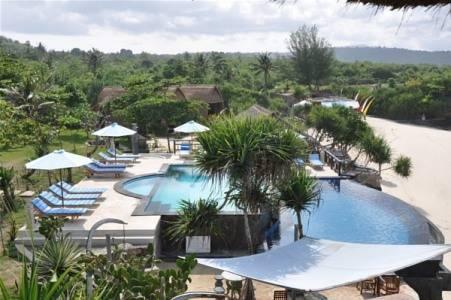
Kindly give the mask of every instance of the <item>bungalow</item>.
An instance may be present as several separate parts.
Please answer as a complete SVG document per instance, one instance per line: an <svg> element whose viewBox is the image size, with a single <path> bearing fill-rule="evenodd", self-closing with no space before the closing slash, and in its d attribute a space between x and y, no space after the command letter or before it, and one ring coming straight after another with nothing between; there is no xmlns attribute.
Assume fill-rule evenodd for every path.
<svg viewBox="0 0 451 300"><path fill-rule="evenodd" d="M219 114L225 107L223 98L221 93L216 85L198 84L196 85L189 85L173 86L168 88L168 96L172 97L178 100L185 101L193 101L195 100L202 101L208 104L208 115L215 114Z"/></svg>

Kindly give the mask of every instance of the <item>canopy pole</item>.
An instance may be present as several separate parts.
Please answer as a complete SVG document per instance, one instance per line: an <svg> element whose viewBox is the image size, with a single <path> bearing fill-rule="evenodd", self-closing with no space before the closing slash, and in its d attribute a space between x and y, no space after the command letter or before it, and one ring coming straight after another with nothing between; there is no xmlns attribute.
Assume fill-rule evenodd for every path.
<svg viewBox="0 0 451 300"><path fill-rule="evenodd" d="M60 181L61 198L62 200L62 207L64 207L64 198L63 185L62 180L63 182L62 169L59 169Z"/></svg>

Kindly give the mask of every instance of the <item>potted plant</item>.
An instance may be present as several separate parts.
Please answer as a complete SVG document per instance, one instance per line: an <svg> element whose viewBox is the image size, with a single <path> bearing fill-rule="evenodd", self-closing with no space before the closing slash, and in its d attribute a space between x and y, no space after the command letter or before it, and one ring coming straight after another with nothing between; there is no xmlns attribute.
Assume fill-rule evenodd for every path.
<svg viewBox="0 0 451 300"><path fill-rule="evenodd" d="M169 237L173 240L180 242L185 241L185 249L186 253L211 253L211 237L220 234L220 228L218 220L219 209L218 202L214 200L204 199L200 199L197 201L193 202L186 200L182 200L179 206L177 219L171 223L168 231Z"/></svg>
<svg viewBox="0 0 451 300"><path fill-rule="evenodd" d="M7 245L8 249L8 256L12 258L16 258L17 256L17 250L15 246L15 240L17 236L18 230L17 224L14 218L11 218L9 224L9 229L7 233L8 237L8 241Z"/></svg>

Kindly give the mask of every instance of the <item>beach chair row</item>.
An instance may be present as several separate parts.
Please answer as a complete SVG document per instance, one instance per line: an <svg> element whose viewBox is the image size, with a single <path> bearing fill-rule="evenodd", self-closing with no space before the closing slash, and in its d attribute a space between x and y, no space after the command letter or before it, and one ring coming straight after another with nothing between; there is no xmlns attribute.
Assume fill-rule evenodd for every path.
<svg viewBox="0 0 451 300"><path fill-rule="evenodd" d="M35 212L35 216L41 217L46 216L68 217L72 219L75 219L84 214L88 211L88 207L95 205L97 200L101 198L102 193L107 190L104 188L93 188L75 187L63 181L49 187L48 191L41 192L36 198L32 200L33 207Z"/></svg>

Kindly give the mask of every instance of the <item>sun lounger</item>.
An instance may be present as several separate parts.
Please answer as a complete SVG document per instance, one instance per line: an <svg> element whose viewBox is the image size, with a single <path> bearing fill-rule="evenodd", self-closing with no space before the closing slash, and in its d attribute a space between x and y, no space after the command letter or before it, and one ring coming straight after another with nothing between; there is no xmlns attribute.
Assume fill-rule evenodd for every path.
<svg viewBox="0 0 451 300"><path fill-rule="evenodd" d="M123 163L112 163L106 164L96 160L93 160L92 164L96 165L99 168L108 168L106 169L116 168L120 169L128 167L127 166L127 165Z"/></svg>
<svg viewBox="0 0 451 300"><path fill-rule="evenodd" d="M309 162L312 167L317 168L323 168L324 165L320 159L319 155L317 154L310 154L309 157Z"/></svg>
<svg viewBox="0 0 451 300"><path fill-rule="evenodd" d="M303 167L305 164L304 160L300 158L296 158L294 161L297 167Z"/></svg>
<svg viewBox="0 0 451 300"><path fill-rule="evenodd" d="M102 158L100 159L108 163L114 163L118 162L125 163L130 163L136 160L132 158L124 158L116 157L118 158L111 157L106 154L102 152L99 152L98 155Z"/></svg>
<svg viewBox="0 0 451 300"><path fill-rule="evenodd" d="M179 156L190 156L191 154L191 145L187 144L182 144L180 145Z"/></svg>
<svg viewBox="0 0 451 300"><path fill-rule="evenodd" d="M109 148L107 151L107 153L114 157L116 153L116 157L129 158L136 159L140 158L140 155L136 154L126 153L122 153L118 150L117 149L113 149Z"/></svg>
<svg viewBox="0 0 451 300"><path fill-rule="evenodd" d="M96 200L100 198L100 194L70 194L63 191L65 190L61 190L61 187L55 184L51 186L50 186L48 190L54 194L55 196L60 198L63 197L64 199L71 200Z"/></svg>
<svg viewBox="0 0 451 300"><path fill-rule="evenodd" d="M109 168L103 167L98 167L95 163L91 163L89 164L84 166L88 174L88 176L101 175L112 175L116 177L120 177L125 171L125 167L113 167Z"/></svg>
<svg viewBox="0 0 451 300"><path fill-rule="evenodd" d="M63 205L63 201L56 197L51 193L46 191L45 191L41 193L40 192L39 197L47 202L53 206L61 206ZM81 207L86 206L90 206L94 205L96 201L94 200L64 200L64 206L79 206Z"/></svg>
<svg viewBox="0 0 451 300"><path fill-rule="evenodd" d="M87 212L87 208L77 208L55 207L51 207L46 204L43 199L37 198L36 198L32 200L33 208L34 206L35 210L36 215L41 216L53 216L66 217L70 217L73 219L75 219Z"/></svg>
<svg viewBox="0 0 451 300"><path fill-rule="evenodd" d="M64 181L60 182L58 182L57 185L60 186L62 185L63 190L67 193L72 194L100 194L104 193L107 189L105 188L85 187L76 187Z"/></svg>

